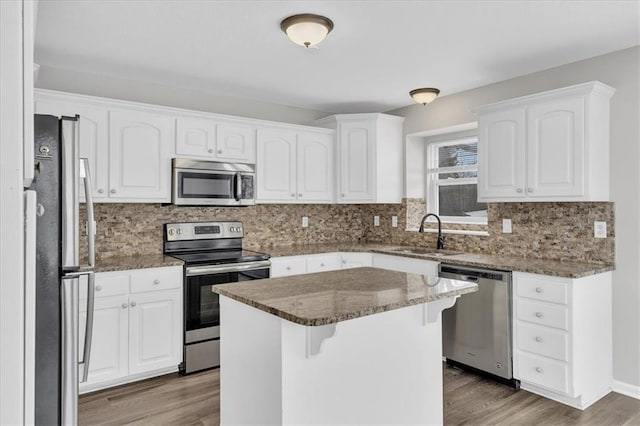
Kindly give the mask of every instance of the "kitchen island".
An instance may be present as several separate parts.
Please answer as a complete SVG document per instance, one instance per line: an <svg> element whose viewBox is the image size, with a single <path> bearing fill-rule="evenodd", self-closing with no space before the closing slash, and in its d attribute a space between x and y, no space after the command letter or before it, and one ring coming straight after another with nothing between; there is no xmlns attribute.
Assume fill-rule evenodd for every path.
<svg viewBox="0 0 640 426"><path fill-rule="evenodd" d="M373 268L352 269L212 286L214 292L220 294L221 326L221 424L441 424L443 420L441 311L454 304L457 297L477 290L476 284L466 282Z"/></svg>

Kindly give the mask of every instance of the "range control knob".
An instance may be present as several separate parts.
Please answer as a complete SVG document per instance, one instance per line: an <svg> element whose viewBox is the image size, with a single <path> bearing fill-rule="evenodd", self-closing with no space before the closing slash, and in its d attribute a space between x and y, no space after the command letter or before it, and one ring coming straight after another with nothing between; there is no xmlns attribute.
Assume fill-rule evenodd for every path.
<svg viewBox="0 0 640 426"><path fill-rule="evenodd" d="M174 228L173 230L172 228L168 230L168 233L170 236L174 235Z"/></svg>
<svg viewBox="0 0 640 426"><path fill-rule="evenodd" d="M181 235L182 233L182 229L178 228L176 231L177 236L178 235Z"/></svg>

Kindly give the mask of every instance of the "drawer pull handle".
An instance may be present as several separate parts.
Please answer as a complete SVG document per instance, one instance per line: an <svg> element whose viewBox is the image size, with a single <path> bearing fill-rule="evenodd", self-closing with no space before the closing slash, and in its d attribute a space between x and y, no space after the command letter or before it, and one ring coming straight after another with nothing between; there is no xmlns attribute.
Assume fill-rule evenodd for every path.
<svg viewBox="0 0 640 426"><path fill-rule="evenodd" d="M320 264L321 267L325 267L325 264L323 263Z"/></svg>
<svg viewBox="0 0 640 426"><path fill-rule="evenodd" d="M535 339L536 342L542 342L542 338L538 336L536 336Z"/></svg>
<svg viewBox="0 0 640 426"><path fill-rule="evenodd" d="M538 318L542 318L543 316L542 312L536 312L535 315Z"/></svg>
<svg viewBox="0 0 640 426"><path fill-rule="evenodd" d="M135 307L136 306L136 302L134 301L131 302L131 307Z"/></svg>
<svg viewBox="0 0 640 426"><path fill-rule="evenodd" d="M128 305L127 303L123 303L122 306L123 309L125 309L129 306Z"/></svg>
<svg viewBox="0 0 640 426"><path fill-rule="evenodd" d="M543 371L541 367L536 367L535 370L537 373L542 373Z"/></svg>
<svg viewBox="0 0 640 426"><path fill-rule="evenodd" d="M287 266L286 269L286 270L290 271L291 270L291 266Z"/></svg>
<svg viewBox="0 0 640 426"><path fill-rule="evenodd" d="M542 293L543 291L544 290L540 287L538 287L535 289L536 293Z"/></svg>
<svg viewBox="0 0 640 426"><path fill-rule="evenodd" d="M100 285L96 285L95 289L96 291L100 291L102 290L102 286Z"/></svg>
<svg viewBox="0 0 640 426"><path fill-rule="evenodd" d="M154 285L156 285L160 284L160 280L159 279L155 279L153 282Z"/></svg>

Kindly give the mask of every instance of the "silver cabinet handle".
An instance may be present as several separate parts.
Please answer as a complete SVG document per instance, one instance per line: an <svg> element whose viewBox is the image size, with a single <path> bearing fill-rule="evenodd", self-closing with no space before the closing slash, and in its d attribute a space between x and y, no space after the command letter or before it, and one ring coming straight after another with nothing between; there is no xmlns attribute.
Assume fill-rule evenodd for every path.
<svg viewBox="0 0 640 426"><path fill-rule="evenodd" d="M160 280L159 279L155 279L153 282L154 285L156 285L160 284Z"/></svg>
<svg viewBox="0 0 640 426"><path fill-rule="evenodd" d="M523 191L523 189L521 188L517 188L516 191L518 193L522 193Z"/></svg>
<svg viewBox="0 0 640 426"><path fill-rule="evenodd" d="M538 336L536 336L535 339L535 341L540 343L541 341L542 343L542 338Z"/></svg>
<svg viewBox="0 0 640 426"><path fill-rule="evenodd" d="M212 149L208 149L208 153L214 153L214 150Z"/></svg>
<svg viewBox="0 0 640 426"><path fill-rule="evenodd" d="M218 149L217 153L220 154L224 153L223 152L223 150L222 149Z"/></svg>
<svg viewBox="0 0 640 426"><path fill-rule="evenodd" d="M538 373L542 373L543 370L541 369L543 368L537 367L536 366L535 371Z"/></svg>
<svg viewBox="0 0 640 426"><path fill-rule="evenodd" d="M102 286L100 285L96 285L95 288L96 291L100 291L102 290Z"/></svg>
<svg viewBox="0 0 640 426"><path fill-rule="evenodd" d="M112 189L111 188L110 193L115 194L116 193L116 189Z"/></svg>
<svg viewBox="0 0 640 426"><path fill-rule="evenodd" d="M542 318L543 316L542 312L536 312L535 315L538 318Z"/></svg>
<svg viewBox="0 0 640 426"><path fill-rule="evenodd" d="M538 287L535 289L536 293L542 293L543 291L544 290L540 287Z"/></svg>
<svg viewBox="0 0 640 426"><path fill-rule="evenodd" d="M343 259L342 262L342 264L346 264L347 262L347 261Z"/></svg>
<svg viewBox="0 0 640 426"><path fill-rule="evenodd" d="M136 302L134 301L133 301L130 303L131 307L135 307L136 306Z"/></svg>
<svg viewBox="0 0 640 426"><path fill-rule="evenodd" d="M321 267L325 267L325 264L323 263L320 264Z"/></svg>
<svg viewBox="0 0 640 426"><path fill-rule="evenodd" d="M129 306L128 305L127 303L123 303L122 306L123 309L125 309Z"/></svg>
<svg viewBox="0 0 640 426"><path fill-rule="evenodd" d="M96 191L101 194L104 193L104 189L100 188Z"/></svg>
<svg viewBox="0 0 640 426"><path fill-rule="evenodd" d="M291 197L295 197L295 194L293 193L292 192Z"/></svg>
<svg viewBox="0 0 640 426"><path fill-rule="evenodd" d="M286 266L286 270L289 270L287 271L291 270L291 266Z"/></svg>
<svg viewBox="0 0 640 426"><path fill-rule="evenodd" d="M528 189L527 187L527 192L532 193L533 192L533 188L529 187Z"/></svg>
<svg viewBox="0 0 640 426"><path fill-rule="evenodd" d="M299 193L298 196L301 197L303 196L302 193Z"/></svg>
<svg viewBox="0 0 640 426"><path fill-rule="evenodd" d="M345 196L344 192L343 194L342 192L341 197L344 198Z"/></svg>

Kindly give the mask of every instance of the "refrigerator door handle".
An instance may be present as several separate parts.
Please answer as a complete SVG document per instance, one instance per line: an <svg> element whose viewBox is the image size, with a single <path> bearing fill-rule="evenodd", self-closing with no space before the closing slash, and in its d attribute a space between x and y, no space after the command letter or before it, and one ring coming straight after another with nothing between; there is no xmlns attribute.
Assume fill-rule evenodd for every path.
<svg viewBox="0 0 640 426"><path fill-rule="evenodd" d="M78 307L79 291L78 287L79 281L79 277L63 277L60 289L61 311L61 358L62 362L61 369L61 425L77 425L78 372Z"/></svg>
<svg viewBox="0 0 640 426"><path fill-rule="evenodd" d="M80 380L81 384L87 381L90 362L90 355L92 343L92 333L94 317L95 286L95 272L87 272L88 280L88 288L86 306L86 314L85 335L82 360L78 363L82 368L82 375Z"/></svg>
<svg viewBox="0 0 640 426"><path fill-rule="evenodd" d="M92 269L95 265L95 232L96 234L95 223L94 208L92 194L92 187L89 166L89 162L87 158L80 158L80 176L83 180L86 205L87 219L88 249L88 267Z"/></svg>

